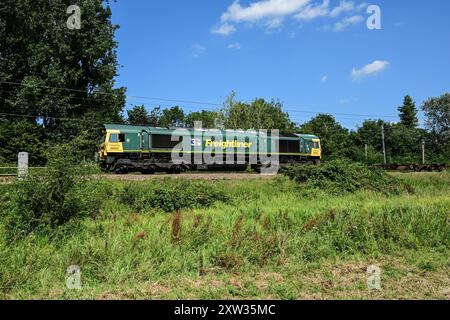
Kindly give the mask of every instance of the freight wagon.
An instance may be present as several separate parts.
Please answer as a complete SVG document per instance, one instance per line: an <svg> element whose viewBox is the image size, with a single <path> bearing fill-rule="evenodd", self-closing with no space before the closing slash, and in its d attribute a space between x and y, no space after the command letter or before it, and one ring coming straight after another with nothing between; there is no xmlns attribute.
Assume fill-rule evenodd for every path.
<svg viewBox="0 0 450 320"><path fill-rule="evenodd" d="M104 124L105 128L102 145L100 146L99 157L101 165L104 170L120 173L132 172L153 173L157 171L176 173L187 170L204 169L223 169L244 170L250 166L257 171L267 165L267 159L274 156L282 167L297 163L308 162L319 163L322 155L320 139L316 136L303 134L280 134L276 135L260 131L246 131L224 130L165 128L126 125ZM178 158L184 158L182 162L174 161L174 155Z"/></svg>

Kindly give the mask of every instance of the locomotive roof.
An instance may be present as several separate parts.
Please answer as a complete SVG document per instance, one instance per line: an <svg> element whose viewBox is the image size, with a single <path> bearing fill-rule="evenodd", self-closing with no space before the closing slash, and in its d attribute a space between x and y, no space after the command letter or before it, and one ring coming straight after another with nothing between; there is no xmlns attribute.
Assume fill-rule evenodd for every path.
<svg viewBox="0 0 450 320"><path fill-rule="evenodd" d="M159 127L143 126L135 125L113 124L104 124L105 130L118 130L122 132L142 132L143 130L147 131L151 131L158 134L171 134L175 130L179 129L194 130L194 128L169 128ZM317 136L308 134L297 134L289 133L285 134L281 133L280 136L284 138L291 139L296 139L300 137L306 140L311 140L320 139ZM232 131L235 135L240 133L244 135L252 134L256 134L259 132L250 130L249 131L239 130L221 130L226 132L230 132ZM205 131L210 129L202 129Z"/></svg>

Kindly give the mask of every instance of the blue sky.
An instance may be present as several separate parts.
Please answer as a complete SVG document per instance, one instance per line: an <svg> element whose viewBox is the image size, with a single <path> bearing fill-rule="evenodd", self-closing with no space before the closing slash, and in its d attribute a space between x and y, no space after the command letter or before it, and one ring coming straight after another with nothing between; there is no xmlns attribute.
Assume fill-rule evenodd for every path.
<svg viewBox="0 0 450 320"><path fill-rule="evenodd" d="M404 95L409 94L416 100L418 107L427 98L448 92L450 87L450 0L376 0L369 2L358 0L213 0L120 0L112 6L114 23L121 25L117 33L119 62L123 66L119 71L116 85L128 87L128 105L144 104L149 108L159 105L169 107L177 104L189 111L204 109L213 110L234 90L240 100L250 100L257 97L280 99L294 121L305 122L313 115L302 111L331 112L345 127L354 128L365 118L353 115L379 115L390 121L396 121L397 108L401 103ZM382 30L369 30L365 23L370 14L366 12L368 5L378 5L381 10ZM137 97L147 97L212 103L203 105L188 102L178 103Z"/></svg>

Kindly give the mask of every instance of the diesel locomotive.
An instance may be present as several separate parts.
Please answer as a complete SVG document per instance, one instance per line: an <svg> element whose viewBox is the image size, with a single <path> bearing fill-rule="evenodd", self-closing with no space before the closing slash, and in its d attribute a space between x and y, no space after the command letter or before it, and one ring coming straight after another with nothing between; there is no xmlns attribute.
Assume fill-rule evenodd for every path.
<svg viewBox="0 0 450 320"><path fill-rule="evenodd" d="M99 158L102 169L120 174L130 172L153 173L157 171L164 171L172 173L177 173L188 170L209 169L219 169L246 170L249 166L258 172L266 165L267 159L275 156L280 167L306 162L319 163L322 157L321 142L317 136L305 134L282 133L274 134L272 132L256 131L222 130L150 127L144 126L105 124L104 129L103 142L100 147ZM178 160L182 157L183 161L174 161L174 155Z"/></svg>

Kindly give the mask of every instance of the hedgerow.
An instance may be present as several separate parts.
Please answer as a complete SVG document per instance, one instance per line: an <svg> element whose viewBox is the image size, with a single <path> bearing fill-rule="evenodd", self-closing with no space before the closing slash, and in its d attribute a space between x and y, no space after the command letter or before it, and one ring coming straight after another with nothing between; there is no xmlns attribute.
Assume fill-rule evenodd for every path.
<svg viewBox="0 0 450 320"><path fill-rule="evenodd" d="M30 175L27 179L17 181L12 187L14 191L9 194L9 198L3 207L3 214L5 218L5 231L8 241L14 241L25 237L32 233L45 235L50 237L70 231L85 217L91 216L98 211L101 204L96 197L97 193L86 185L83 176L83 169L81 169L70 145L61 145L52 148L48 156L49 161L46 170L38 175Z"/></svg>
<svg viewBox="0 0 450 320"><path fill-rule="evenodd" d="M405 185L396 178L389 176L384 170L374 167L370 167L361 163L357 163L345 160L336 160L327 162L321 165L297 165L284 169L282 172L296 182L304 184L306 188L313 189L319 189L332 194L337 195L345 193L353 193L359 190L366 190L385 193L386 194L398 194L405 190Z"/></svg>
<svg viewBox="0 0 450 320"><path fill-rule="evenodd" d="M154 181L150 184L140 185L142 184L130 183L126 184L123 189L118 191L118 198L121 203L132 207L139 212L146 209L158 209L167 212L171 212L183 209L206 208L212 206L216 201L220 201L224 202L229 200L229 195L223 190L204 182L182 181L173 181L169 179L158 182Z"/></svg>

